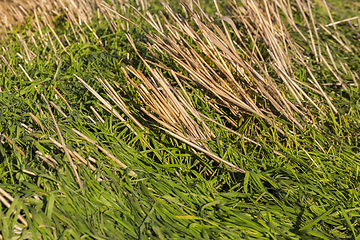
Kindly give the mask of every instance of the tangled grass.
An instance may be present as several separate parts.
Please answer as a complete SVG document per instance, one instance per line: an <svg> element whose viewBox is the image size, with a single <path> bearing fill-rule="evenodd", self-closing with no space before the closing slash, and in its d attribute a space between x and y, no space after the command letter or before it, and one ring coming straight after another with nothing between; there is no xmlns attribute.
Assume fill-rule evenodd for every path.
<svg viewBox="0 0 360 240"><path fill-rule="evenodd" d="M0 66L0 167L2 175L0 186L0 230L2 239L44 238L49 239L319 239L358 239L360 235L359 178L359 68L359 4L321 1L286 0L169 1L161 4L155 1L79 1L71 0L42 1L32 0L25 3L14 1L7 5L1 5Z"/></svg>

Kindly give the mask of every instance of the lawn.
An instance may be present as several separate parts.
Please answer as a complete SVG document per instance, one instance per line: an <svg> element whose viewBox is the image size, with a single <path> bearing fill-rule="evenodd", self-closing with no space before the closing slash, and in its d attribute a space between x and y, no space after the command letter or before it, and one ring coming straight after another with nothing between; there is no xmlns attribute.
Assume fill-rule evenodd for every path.
<svg viewBox="0 0 360 240"><path fill-rule="evenodd" d="M20 1L0 5L0 88L0 239L360 239L360 40L360 3L353 1L327 0L236 0L210 1L198 0L178 1L132 0L44 1L30 0L24 4Z"/></svg>

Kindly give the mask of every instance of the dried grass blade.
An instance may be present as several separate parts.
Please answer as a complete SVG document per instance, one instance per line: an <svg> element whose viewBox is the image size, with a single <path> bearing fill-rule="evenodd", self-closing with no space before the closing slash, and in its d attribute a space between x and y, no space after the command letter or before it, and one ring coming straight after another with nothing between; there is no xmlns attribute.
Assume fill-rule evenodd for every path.
<svg viewBox="0 0 360 240"><path fill-rule="evenodd" d="M80 188L82 189L82 183L75 166L70 156L64 140L55 118L53 114L49 103L43 94L41 96L46 104L49 112L51 116L53 121L59 137L63 148L67 157L69 161L75 177Z"/></svg>

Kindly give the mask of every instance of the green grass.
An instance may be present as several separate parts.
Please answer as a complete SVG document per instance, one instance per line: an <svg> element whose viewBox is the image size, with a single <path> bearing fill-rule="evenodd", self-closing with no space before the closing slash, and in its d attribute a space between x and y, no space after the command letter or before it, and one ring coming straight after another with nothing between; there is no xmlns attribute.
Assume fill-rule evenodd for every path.
<svg viewBox="0 0 360 240"><path fill-rule="evenodd" d="M96 16L89 24L104 45L100 47L91 31L82 23L81 28L90 43L75 39L65 13L55 17L55 30L69 54L65 53L48 27L42 27L42 34L49 32L54 46L41 47L39 29L33 27L34 17L13 30L1 35L0 45L7 48L9 52L0 51L12 67L16 75L0 60L0 133L11 139L12 144L2 135L0 146L0 187L14 198L9 208L1 203L0 220L0 231L3 239L240 239L360 239L360 156L359 152L360 116L359 91L350 75L342 74L344 81L349 87L346 91L339 86L322 86L339 113L334 113L321 97L318 103L327 114L320 114L315 108L307 107L313 118L314 124L306 124L303 132L294 125L279 117L275 119L287 133L293 130L293 134L281 135L274 126L259 117L244 114L240 118L224 107L218 113L209 103L219 100L189 82L184 86L197 111L237 132L256 141L258 146L209 121L204 121L217 138L206 140L208 148L216 155L248 172L240 173L215 161L165 133L141 111L142 101L122 72L121 67L132 66L150 77L149 72L131 47L123 31L113 32L102 14L100 25ZM321 47L327 42L335 60L347 63L352 71L360 69L358 37L346 22L337 26L340 37L354 52L347 52L330 36L319 29ZM60 142L54 123L41 94L53 102L66 114L66 118L53 107L52 110L68 149L81 155L88 163L80 165L74 161L83 186L81 189L63 150L50 141L50 137ZM157 57L171 69L188 76L187 72L166 55L152 55L140 42L148 42L143 32L130 24L130 33L141 56L152 61ZM121 96L129 111L145 126L145 131L139 128L111 102L102 85L96 80L95 76L109 81ZM99 106L97 98L75 79L74 74L80 77L119 111L126 122L121 121ZM338 82L323 63L317 63L310 52L308 65L315 69L314 74L320 84ZM356 16L360 7L357 3L344 5L334 1L330 3L348 18ZM316 1L313 11L316 21L326 24L330 22L322 1ZM98 148L71 130L78 130L130 168L125 170ZM303 65L293 62L294 75L298 81L308 83L309 75ZM26 41L28 47L36 56L28 65L16 53L26 57L26 52L18 37L19 32ZM127 8L129 18L151 33L156 33L142 18L135 18L134 10ZM52 166L41 159L35 151L50 155L57 163ZM300 46L310 51L309 47L296 32L289 30ZM299 10L294 16L302 31L308 36ZM55 87L71 105L72 112L50 86ZM154 13L163 8L153 2L149 10ZM170 4L179 14L183 11L174 0ZM214 14L211 0L203 11ZM103 119L103 124L96 117L90 107L94 107ZM27 220L28 228L17 219L20 214ZM30 29L34 34L38 47L27 34ZM34 81L30 82L18 64L23 66L27 73ZM333 10L334 22L342 19ZM30 127L33 131L28 133L21 123ZM33 114L42 124L37 124L29 113ZM323 55L332 67L327 53L323 51ZM163 74L170 78L171 74L164 69ZM64 33L70 41L70 46L65 42ZM122 20L114 20L119 24L127 24ZM96 159L96 163L90 162L89 157ZM89 162L95 167L96 171L91 170ZM249 38L246 43L252 48ZM266 58L266 47L262 51ZM118 5L118 12L124 13ZM135 130L129 130L127 123ZM138 176L131 176L133 170ZM309 92L316 99L316 94Z"/></svg>

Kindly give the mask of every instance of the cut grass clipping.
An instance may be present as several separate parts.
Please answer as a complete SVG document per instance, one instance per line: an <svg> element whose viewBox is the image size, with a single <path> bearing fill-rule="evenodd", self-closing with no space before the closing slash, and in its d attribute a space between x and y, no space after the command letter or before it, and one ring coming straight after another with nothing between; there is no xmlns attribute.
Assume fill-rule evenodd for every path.
<svg viewBox="0 0 360 240"><path fill-rule="evenodd" d="M0 4L0 154L1 181L0 186L0 239L360 239L360 188L359 183L360 161L359 147L360 121L359 77L360 21L358 16L360 4L352 1L299 0L293 1L278 0L172 1L87 1L14 1Z"/></svg>

